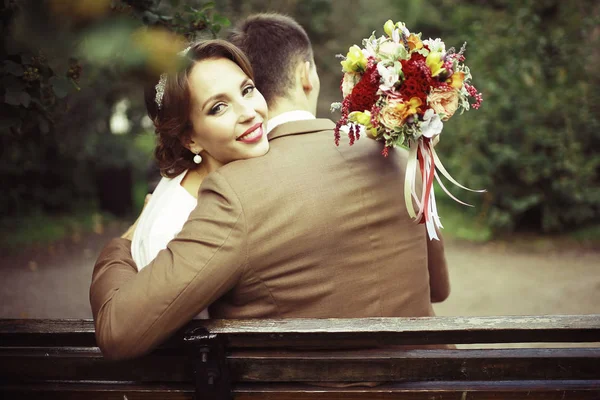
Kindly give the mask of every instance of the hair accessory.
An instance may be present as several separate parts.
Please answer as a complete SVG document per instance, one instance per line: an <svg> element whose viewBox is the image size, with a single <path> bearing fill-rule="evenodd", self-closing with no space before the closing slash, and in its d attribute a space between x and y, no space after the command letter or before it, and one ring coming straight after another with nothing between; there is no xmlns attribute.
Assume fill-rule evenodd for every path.
<svg viewBox="0 0 600 400"><path fill-rule="evenodd" d="M162 106L162 102L167 79L167 75L168 74L164 73L160 75L160 78L158 83L155 87L156 91L155 101L158 107L160 110ZM178 55L183 57L186 56L188 51L190 50L191 46L188 46L188 47L178 53Z"/></svg>
<svg viewBox="0 0 600 400"><path fill-rule="evenodd" d="M454 200L467 205L453 196L444 186L439 177L438 171L455 185L470 191L483 192L466 188L453 179L445 169L434 149L443 128L443 122L452 117L457 111L464 112L471 108L478 109L482 101L482 95L470 84L471 74L464 62L465 45L457 52L453 47L447 50L440 38L421 40L421 33L411 33L402 22L395 23L389 19L384 26L385 35L377 38L374 33L362 42L363 48L356 45L351 47L341 63L344 75L340 86L344 102L332 104L332 110L341 110L341 117L334 130L335 144L339 145L341 131L347 133L351 145L364 134L373 139L384 142L383 156L388 157L390 148L401 146L409 150L404 189L404 200L409 215L420 223L426 223L429 239L438 239L435 228L442 228L437 211L432 185L435 178L443 190ZM417 194L416 175L418 170L423 183L422 188Z"/></svg>
<svg viewBox="0 0 600 400"><path fill-rule="evenodd" d="M168 74L164 73L160 75L160 77L159 81L157 85L155 85L156 92L155 101L158 107L160 110L162 106L162 102L167 79L167 75Z"/></svg>
<svg viewBox="0 0 600 400"><path fill-rule="evenodd" d="M202 158L197 152L193 158L194 163L199 164L202 162Z"/></svg>
<svg viewBox="0 0 600 400"><path fill-rule="evenodd" d="M191 49L191 46L189 46L183 50L179 52L178 51L178 55L182 56L186 56L188 51Z"/></svg>

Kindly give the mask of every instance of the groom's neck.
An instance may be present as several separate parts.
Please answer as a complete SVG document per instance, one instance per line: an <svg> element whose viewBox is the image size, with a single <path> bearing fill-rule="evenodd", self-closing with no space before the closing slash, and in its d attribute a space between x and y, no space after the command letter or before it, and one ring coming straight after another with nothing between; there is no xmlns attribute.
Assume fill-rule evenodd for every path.
<svg viewBox="0 0 600 400"><path fill-rule="evenodd" d="M316 116L316 105L310 104L309 100L306 96L300 95L290 95L285 97L280 97L273 100L269 105L268 112L269 110L269 119L277 116L286 112L295 111L307 111Z"/></svg>

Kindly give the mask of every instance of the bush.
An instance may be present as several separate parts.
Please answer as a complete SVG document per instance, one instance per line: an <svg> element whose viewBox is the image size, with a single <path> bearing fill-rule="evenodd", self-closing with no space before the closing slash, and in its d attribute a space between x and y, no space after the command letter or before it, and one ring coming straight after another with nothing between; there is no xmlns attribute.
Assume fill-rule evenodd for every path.
<svg viewBox="0 0 600 400"><path fill-rule="evenodd" d="M485 97L482 109L448 121L440 146L442 157L451 173L460 181L473 188L487 188L487 195L465 196L463 192L458 195L478 202L480 211L485 211L488 222L496 231L524 230L542 232L552 232L568 230L600 220L600 155L597 150L600 143L600 117L599 80L595 66L599 58L598 43L599 32L592 16L600 11L599 7L591 1L570 4L557 0L529 1L520 2L496 1L491 3L459 5L456 1L440 1L441 12L446 20L445 25L457 28L443 39L448 43L459 44L468 40L467 63L473 72L475 84Z"/></svg>

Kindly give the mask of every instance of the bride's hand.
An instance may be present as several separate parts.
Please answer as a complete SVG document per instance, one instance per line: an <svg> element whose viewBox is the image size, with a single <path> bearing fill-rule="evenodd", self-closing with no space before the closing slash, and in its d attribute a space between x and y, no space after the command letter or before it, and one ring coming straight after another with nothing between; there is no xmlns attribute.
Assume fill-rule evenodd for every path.
<svg viewBox="0 0 600 400"><path fill-rule="evenodd" d="M132 239L140 217L138 215L138 217L134 223L128 228L126 232L121 235L121 238L127 239L131 241ZM147 194L145 198L144 205L141 212L140 211L140 216L144 209L148 203L151 197L151 194Z"/></svg>

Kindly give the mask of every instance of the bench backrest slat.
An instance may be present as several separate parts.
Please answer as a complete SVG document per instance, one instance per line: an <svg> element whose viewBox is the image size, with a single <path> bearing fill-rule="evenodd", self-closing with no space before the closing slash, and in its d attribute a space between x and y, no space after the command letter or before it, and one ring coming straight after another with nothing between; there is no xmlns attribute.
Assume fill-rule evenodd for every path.
<svg viewBox="0 0 600 400"><path fill-rule="evenodd" d="M192 321L185 329L204 328L224 338L228 346L233 348L266 347L333 348L364 347L398 345L493 343L564 342L600 342L600 315L583 315L579 316L552 316L534 317L526 316L504 317L448 317L412 318L321 319L243 320L220 320ZM52 346L68 345L95 346L93 321L87 320L0 320L0 341L5 346L21 346L25 345ZM177 346L185 332L181 331L171 342L165 343L165 347Z"/></svg>
<svg viewBox="0 0 600 400"><path fill-rule="evenodd" d="M226 357L232 382L299 382L322 381L336 382L369 380L375 381L455 380L460 381L492 380L496 381L511 380L557 379L566 380L575 379L600 380L600 349L567 348L563 349L494 349L472 350L422 350L400 351L383 350L324 352L294 352L234 351ZM138 359L116 362L106 361L96 349L75 352L62 349L0 349L0 376L15 381L66 380L101 381L184 382L193 380L193 372L189 357L183 355L159 354L154 353Z"/></svg>
<svg viewBox="0 0 600 400"><path fill-rule="evenodd" d="M205 390L216 366L217 377L222 372L232 384L217 385L220 393L227 393L231 388L235 399L253 400L258 398L281 399L443 399L470 399L509 398L548 399L600 399L600 315L579 316L503 317L368 318L364 319L224 320L195 320L150 354L136 359L115 362L104 359L95 343L93 322L88 320L0 320L0 398L58 398L81 399L110 398L191 399L196 390ZM524 343L528 342L554 342L567 348L537 348L533 347L494 349L410 349L404 345L467 343ZM374 388L317 388L306 384L316 382L323 384L346 382L382 382ZM586 346L572 348L573 343ZM221 394L209 398L222 399ZM208 355L206 362L200 354Z"/></svg>

